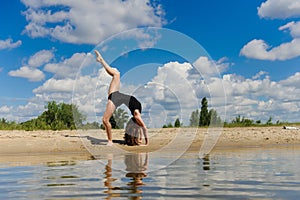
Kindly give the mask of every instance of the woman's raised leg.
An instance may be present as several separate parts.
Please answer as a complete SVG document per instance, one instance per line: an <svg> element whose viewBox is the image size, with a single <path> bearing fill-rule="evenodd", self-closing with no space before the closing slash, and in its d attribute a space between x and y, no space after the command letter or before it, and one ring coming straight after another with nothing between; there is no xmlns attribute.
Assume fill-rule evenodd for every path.
<svg viewBox="0 0 300 200"><path fill-rule="evenodd" d="M107 73L111 76L112 76L112 79L109 87L108 94L111 94L112 92L119 91L120 87L120 72L116 69L109 66L98 51L96 50L95 49L95 53L97 57L96 60L102 64L102 65L105 69Z"/></svg>

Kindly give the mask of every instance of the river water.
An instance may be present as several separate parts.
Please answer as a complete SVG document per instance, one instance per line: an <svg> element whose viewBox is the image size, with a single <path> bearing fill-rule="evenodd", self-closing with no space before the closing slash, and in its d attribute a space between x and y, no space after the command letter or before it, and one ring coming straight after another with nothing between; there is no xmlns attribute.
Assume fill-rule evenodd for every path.
<svg viewBox="0 0 300 200"><path fill-rule="evenodd" d="M64 161L64 160L44 162L42 164L15 166L10 163L4 163L0 165L0 199L299 199L300 195L300 149L289 146L278 148L255 148L239 150L221 150L215 151L205 158L200 160L198 153L186 153L182 157L166 167L154 171L150 168L157 162L157 158L151 158L151 154L142 153L138 154L129 154L116 158L112 156L102 160L72 160Z"/></svg>

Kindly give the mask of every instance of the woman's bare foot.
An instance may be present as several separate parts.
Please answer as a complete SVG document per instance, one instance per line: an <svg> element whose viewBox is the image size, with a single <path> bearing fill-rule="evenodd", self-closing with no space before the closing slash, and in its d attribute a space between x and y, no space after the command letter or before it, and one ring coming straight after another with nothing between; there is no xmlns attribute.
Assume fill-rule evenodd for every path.
<svg viewBox="0 0 300 200"><path fill-rule="evenodd" d="M109 142L105 145L109 146L113 146L113 142L111 141L107 141Z"/></svg>
<svg viewBox="0 0 300 200"><path fill-rule="evenodd" d="M96 50L93 52L95 52L97 59L96 57L96 61L101 62L99 63L103 63L104 60L100 53Z"/></svg>

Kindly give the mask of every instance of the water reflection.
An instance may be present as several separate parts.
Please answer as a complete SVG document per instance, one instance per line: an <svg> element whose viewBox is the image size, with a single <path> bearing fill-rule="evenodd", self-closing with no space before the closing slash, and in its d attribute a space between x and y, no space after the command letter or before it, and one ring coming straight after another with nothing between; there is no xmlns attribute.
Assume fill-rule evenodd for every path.
<svg viewBox="0 0 300 200"><path fill-rule="evenodd" d="M48 162L43 165L21 166L0 166L0 199L115 199L119 198L128 199L250 199L299 199L300 183L300 172L299 168L300 162L300 148L292 148L251 149L240 151L219 151L200 159L197 153L186 154L167 167L156 171L151 171L157 163L154 156L143 153L137 154L105 156L104 164L98 160L76 161L61 161L57 159L52 162Z"/></svg>
<svg viewBox="0 0 300 200"><path fill-rule="evenodd" d="M105 167L105 178L104 185L107 189L107 190L103 192L108 195L106 199L110 199L113 197L131 197L131 199L141 199L142 195L142 190L141 186L142 186L146 185L143 183L143 178L147 177L146 170L147 172L148 164L148 153L139 153L135 154L128 154L124 156L124 161L126 168L126 173L125 177L129 179L127 183L127 187L119 187L113 186L115 181L118 179L114 178L113 175L112 164L113 160L112 155L109 155L108 158L107 164Z"/></svg>
<svg viewBox="0 0 300 200"><path fill-rule="evenodd" d="M210 170L210 161L209 154L207 154L202 158L203 160L203 170L206 170L204 171L209 170Z"/></svg>
<svg viewBox="0 0 300 200"><path fill-rule="evenodd" d="M69 166L76 165L76 162L72 160L71 161L67 161L61 160L59 161L52 161L46 162L46 165L49 167L66 166Z"/></svg>

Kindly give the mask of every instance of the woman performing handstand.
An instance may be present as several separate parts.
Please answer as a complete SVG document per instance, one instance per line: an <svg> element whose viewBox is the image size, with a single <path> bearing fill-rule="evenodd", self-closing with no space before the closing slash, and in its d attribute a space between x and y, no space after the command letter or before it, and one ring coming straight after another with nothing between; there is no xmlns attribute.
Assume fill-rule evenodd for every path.
<svg viewBox="0 0 300 200"><path fill-rule="evenodd" d="M112 76L112 80L109 87L108 94L108 102L106 106L106 110L103 116L102 120L106 130L108 141L107 145L111 146L113 145L112 138L112 127L109 121L113 113L116 109L118 107L123 104L125 104L129 109L130 110L133 117L132 119L142 128L144 137L145 139L145 145L149 144L147 133L148 135L146 126L141 117L141 113L142 107L140 102L133 96L127 95L119 92L120 86L120 72L116 69L109 66L97 50L95 50L96 58L97 61L100 62L110 76Z"/></svg>

